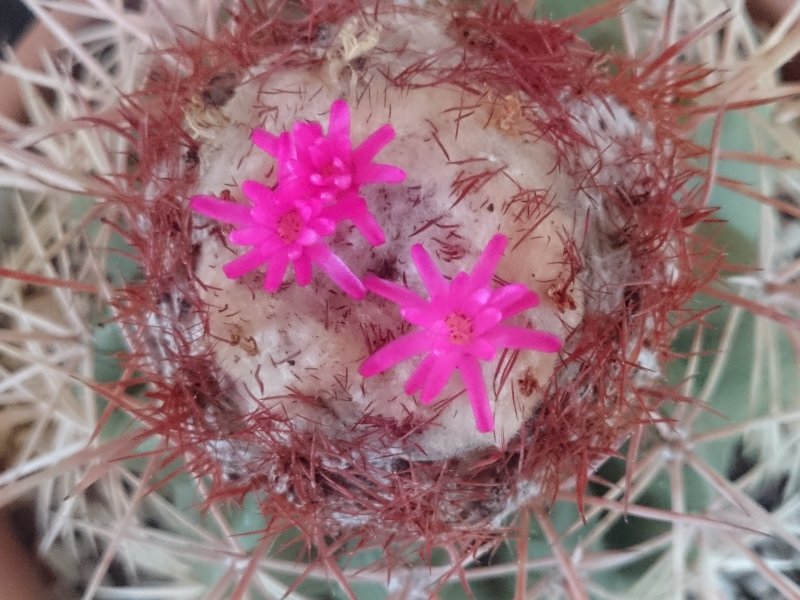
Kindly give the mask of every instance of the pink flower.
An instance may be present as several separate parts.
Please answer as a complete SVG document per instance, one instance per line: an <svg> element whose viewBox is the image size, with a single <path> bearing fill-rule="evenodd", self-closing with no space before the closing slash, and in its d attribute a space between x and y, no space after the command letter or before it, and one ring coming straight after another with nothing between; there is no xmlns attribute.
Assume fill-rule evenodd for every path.
<svg viewBox="0 0 800 600"><path fill-rule="evenodd" d="M255 130L252 135L253 142L278 161L278 178L283 192L296 197L320 199L326 209L325 216L336 221L350 220L372 245L381 245L385 240L384 232L368 209L365 199L360 195L360 186L370 183L397 183L404 180L406 174L397 167L372 162L373 158L394 138L395 132L389 124L385 125L374 132L353 151L350 136L350 112L348 104L341 99L331 105L327 136L318 123L298 122L294 124L291 133L285 132L277 136L262 129Z"/></svg>
<svg viewBox="0 0 800 600"><path fill-rule="evenodd" d="M450 283L441 274L424 248L418 244L412 247L411 256L430 298L426 301L403 286L371 276L365 278L364 283L367 289L398 304L402 317L418 329L391 342L376 352L361 365L359 372L364 377L374 376L414 356L428 353L404 385L405 393L412 394L421 390L420 401L428 405L443 390L454 370L458 370L465 385L478 431L493 432L494 422L479 361L493 360L498 349L528 349L552 353L560 349L562 343L555 335L527 328L505 325L501 322L540 304L538 295L519 283L492 288L492 277L507 244L507 237L498 234L490 240L470 274L460 271Z"/></svg>
<svg viewBox="0 0 800 600"><path fill-rule="evenodd" d="M223 266L223 271L229 279L239 278L264 264L269 264L263 285L267 291L274 292L280 287L289 264L293 265L297 284L304 287L310 283L312 275L312 265L316 265L349 295L357 299L365 297L365 287L346 265L322 240L334 232L336 223L323 215L320 200L299 200L272 190L254 181L245 181L241 188L252 202L250 207L208 196L194 196L189 203L193 210L206 216L237 227L228 237L233 244L253 246L251 250Z"/></svg>

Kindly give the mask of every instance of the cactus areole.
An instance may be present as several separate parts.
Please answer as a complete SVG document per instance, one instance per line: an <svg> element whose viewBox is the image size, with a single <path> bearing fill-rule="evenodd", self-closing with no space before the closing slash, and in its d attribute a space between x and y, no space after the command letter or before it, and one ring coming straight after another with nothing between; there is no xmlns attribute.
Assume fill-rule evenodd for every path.
<svg viewBox="0 0 800 600"><path fill-rule="evenodd" d="M702 151L687 140L679 125L692 100L698 72L685 72L657 56L641 64L597 54L575 34L591 21L533 22L499 1L475 10L347 1L304 5L277 13L264 1L241 7L212 40L194 34L156 58L141 90L126 99L124 114L133 133L131 169L117 180L113 198L122 216L121 228L138 252L144 276L121 291L115 306L133 344L128 366L150 381L149 402L134 410L148 429L175 444L196 476L209 477L215 498L240 499L250 492L312 539L318 533L406 543L418 540L464 550L499 536L508 516L532 498L551 498L563 485L584 488L588 472L617 448L667 396L659 387L660 372L685 302L713 273L687 228L705 217Z"/></svg>

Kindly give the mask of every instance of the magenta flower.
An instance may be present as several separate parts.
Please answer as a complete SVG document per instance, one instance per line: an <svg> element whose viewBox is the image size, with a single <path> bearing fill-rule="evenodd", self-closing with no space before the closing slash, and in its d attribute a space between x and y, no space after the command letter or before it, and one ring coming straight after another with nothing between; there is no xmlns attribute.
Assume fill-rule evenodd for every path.
<svg viewBox="0 0 800 600"><path fill-rule="evenodd" d="M294 268L296 281L299 286L308 286L312 277L312 265L316 265L349 295L357 299L363 298L366 291L362 283L347 266L322 240L334 232L336 223L322 214L322 206L318 200L297 200L266 187L254 181L245 181L241 188L252 203L250 207L208 196L194 196L189 204L196 212L237 227L228 235L231 243L253 247L249 251L223 266L224 272L229 279L239 278L264 264L269 264L263 285L267 291L274 292L280 287L290 262Z"/></svg>
<svg viewBox="0 0 800 600"><path fill-rule="evenodd" d="M262 129L255 130L252 135L253 142L278 161L278 178L284 193L301 198L316 198L322 201L326 217L335 221L350 220L373 246L385 242L385 235L368 208L365 200L360 194L361 185L372 183L397 183L404 180L406 174L395 166L372 163L373 158L394 138L395 132L388 123L375 131L353 151L350 136L350 112L348 104L340 99L331 105L327 136L318 123L298 122L294 124L291 133L285 132L277 136Z"/></svg>
<svg viewBox="0 0 800 600"><path fill-rule="evenodd" d="M427 353L405 384L404 391L409 395L421 390L420 401L428 405L443 390L454 370L458 370L465 385L478 431L493 432L494 422L479 361L493 360L498 349L528 349L553 353L561 348L561 340L549 333L522 327L503 325L504 321L539 304L538 295L519 283L492 288L492 277L507 244L507 237L498 234L490 240L470 274L461 272L450 282L441 274L424 248L418 244L412 247L411 256L430 298L426 301L403 286L372 276L365 278L364 283L367 289L398 304L402 317L418 329L391 342L376 352L361 365L359 372L364 377L374 376L414 356Z"/></svg>

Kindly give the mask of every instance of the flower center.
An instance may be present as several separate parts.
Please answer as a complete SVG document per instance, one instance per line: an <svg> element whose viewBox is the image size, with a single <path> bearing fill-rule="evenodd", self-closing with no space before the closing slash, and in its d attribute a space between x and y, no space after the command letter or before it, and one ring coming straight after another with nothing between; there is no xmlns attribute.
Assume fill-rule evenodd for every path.
<svg viewBox="0 0 800 600"><path fill-rule="evenodd" d="M317 186L324 187L333 186L342 190L349 188L352 184L352 174L346 164L338 157L333 157L331 160L317 166L317 172L310 176L311 183Z"/></svg>
<svg viewBox="0 0 800 600"><path fill-rule="evenodd" d="M292 243L296 241L300 235L304 225L303 219L297 210L291 210L280 217L277 222L277 233L281 240L286 243Z"/></svg>
<svg viewBox="0 0 800 600"><path fill-rule="evenodd" d="M473 335L473 323L471 319L460 313L451 313L444 320L449 332L449 342L455 345L464 345L472 341Z"/></svg>
<svg viewBox="0 0 800 600"><path fill-rule="evenodd" d="M319 174L322 179L327 179L338 174L336 167L332 161L324 164L319 167Z"/></svg>

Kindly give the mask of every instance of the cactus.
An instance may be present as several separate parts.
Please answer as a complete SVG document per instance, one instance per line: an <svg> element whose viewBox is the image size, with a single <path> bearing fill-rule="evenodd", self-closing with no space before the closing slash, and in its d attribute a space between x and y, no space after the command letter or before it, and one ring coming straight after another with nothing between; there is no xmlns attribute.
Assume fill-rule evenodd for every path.
<svg viewBox="0 0 800 600"><path fill-rule="evenodd" d="M0 345L6 469L0 477L0 506L23 498L36 504L40 555L85 598L462 597L791 597L800 593L792 551L800 548L794 504L798 335L795 157L799 132L776 123L794 117L787 86L769 77L800 47L795 34L758 40L741 10L711 13L701 3L605 2L555 21L529 15L528 3L284 2L139 4L125 8L99 0L86 3L92 23L67 35L38 0L29 1L42 23L61 34L66 50L39 73L10 60L5 67L22 89L31 124L6 124L0 170L19 234L3 258ZM628 51L601 52L580 36L615 35ZM53 98L41 98L33 84L52 88Z"/></svg>

